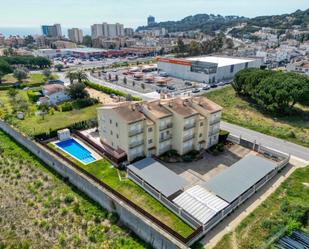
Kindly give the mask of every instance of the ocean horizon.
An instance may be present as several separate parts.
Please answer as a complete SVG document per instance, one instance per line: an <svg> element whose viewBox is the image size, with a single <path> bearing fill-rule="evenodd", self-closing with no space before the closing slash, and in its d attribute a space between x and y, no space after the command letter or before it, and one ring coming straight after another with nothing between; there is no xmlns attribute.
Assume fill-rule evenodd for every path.
<svg viewBox="0 0 309 249"><path fill-rule="evenodd" d="M3 36L7 37L11 35L14 36L18 35L24 37L22 36L33 35L31 36L38 35L42 35L42 31L40 27L0 27L0 34L5 35ZM90 35L90 28L82 28L84 35ZM68 28L64 27L62 27L62 31L63 35L68 36L67 34Z"/></svg>

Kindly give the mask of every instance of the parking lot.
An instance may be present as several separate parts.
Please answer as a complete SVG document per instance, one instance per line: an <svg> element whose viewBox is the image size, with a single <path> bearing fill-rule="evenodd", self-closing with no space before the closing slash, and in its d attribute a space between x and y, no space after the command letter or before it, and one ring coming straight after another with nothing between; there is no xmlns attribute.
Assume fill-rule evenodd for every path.
<svg viewBox="0 0 309 249"><path fill-rule="evenodd" d="M125 87L129 89L137 91L141 93L147 93L156 91L159 92L172 93L170 94L179 95L184 93L197 94L206 92L218 87L223 87L227 84L219 84L212 86L203 83L188 81L163 74L165 73L156 71L156 64L153 65L142 65L134 67L130 67L105 71L98 71L91 75L101 80L105 80L111 83Z"/></svg>

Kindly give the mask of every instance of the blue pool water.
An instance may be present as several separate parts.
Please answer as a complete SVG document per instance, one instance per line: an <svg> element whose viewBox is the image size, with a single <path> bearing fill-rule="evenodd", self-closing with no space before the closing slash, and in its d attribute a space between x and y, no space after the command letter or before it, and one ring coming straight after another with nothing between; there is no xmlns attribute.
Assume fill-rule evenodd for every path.
<svg viewBox="0 0 309 249"><path fill-rule="evenodd" d="M68 139L70 140L62 141L55 144L67 153L72 156L84 163L84 164L88 164L97 160L93 157L90 152L75 140L73 139Z"/></svg>

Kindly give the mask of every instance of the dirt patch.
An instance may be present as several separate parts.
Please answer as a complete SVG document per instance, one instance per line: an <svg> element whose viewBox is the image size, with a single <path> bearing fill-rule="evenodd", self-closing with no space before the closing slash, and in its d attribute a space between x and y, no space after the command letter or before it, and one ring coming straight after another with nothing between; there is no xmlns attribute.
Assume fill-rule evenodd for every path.
<svg viewBox="0 0 309 249"><path fill-rule="evenodd" d="M89 93L90 97L97 99L103 104L110 104L115 102L116 101L107 94L101 92L94 89L88 88L86 88L87 92Z"/></svg>

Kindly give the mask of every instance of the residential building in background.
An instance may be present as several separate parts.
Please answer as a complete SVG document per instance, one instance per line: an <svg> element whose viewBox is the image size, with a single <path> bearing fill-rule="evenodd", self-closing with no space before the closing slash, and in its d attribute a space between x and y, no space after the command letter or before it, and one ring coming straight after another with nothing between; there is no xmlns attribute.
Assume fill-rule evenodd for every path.
<svg viewBox="0 0 309 249"><path fill-rule="evenodd" d="M286 68L288 72L294 72L307 75L308 77L309 75L309 62L307 61L299 61L301 62L297 62L288 64Z"/></svg>
<svg viewBox="0 0 309 249"><path fill-rule="evenodd" d="M73 29L68 29L68 38L72 41L76 43L81 44L83 41L83 31L81 29L75 28L71 28Z"/></svg>
<svg viewBox="0 0 309 249"><path fill-rule="evenodd" d="M62 37L62 32L61 25L59 24L55 24L53 25L43 25L42 27L42 31L43 35L47 36L45 37L58 38Z"/></svg>
<svg viewBox="0 0 309 249"><path fill-rule="evenodd" d="M122 24L117 23L115 24L101 23L103 24L93 24L91 27L91 33L92 39L96 39L100 37L107 38L111 38L120 37L125 35L124 29L124 25Z"/></svg>
<svg viewBox="0 0 309 249"><path fill-rule="evenodd" d="M139 157L153 155L158 156L170 150L176 150L181 156L193 150L201 150L206 149L218 143L221 115L222 108L218 105L206 98L200 97L166 98L148 102L133 103L135 102L128 102L112 105L106 105L98 109L99 132L102 143L112 148L120 154L126 153L128 160L131 161Z"/></svg>
<svg viewBox="0 0 309 249"><path fill-rule="evenodd" d="M134 33L134 32L133 28L125 28L124 31L125 36L129 37L133 37Z"/></svg>
<svg viewBox="0 0 309 249"><path fill-rule="evenodd" d="M242 58L230 57L208 56L203 56L201 57L196 57L179 59L161 58L157 58L158 64L158 69L168 73L169 75L186 80L189 80L206 83L210 83L210 84L233 79L236 73L243 69L250 68L259 68L262 64L262 60L259 58Z"/></svg>
<svg viewBox="0 0 309 249"><path fill-rule="evenodd" d="M155 17L150 15L147 19L147 25L150 26L154 25L156 22L155 21Z"/></svg>

